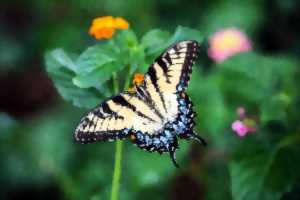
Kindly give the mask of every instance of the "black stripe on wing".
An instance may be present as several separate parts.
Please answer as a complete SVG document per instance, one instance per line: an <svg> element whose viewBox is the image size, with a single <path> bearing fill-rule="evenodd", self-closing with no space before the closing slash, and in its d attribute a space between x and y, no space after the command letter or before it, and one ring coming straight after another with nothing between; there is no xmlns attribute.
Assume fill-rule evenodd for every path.
<svg viewBox="0 0 300 200"><path fill-rule="evenodd" d="M176 64L181 64L182 68L180 78L180 82L176 83L177 89L178 91L182 91L186 89L187 86L190 79L190 76L192 72L192 67L196 60L198 56L199 52L199 43L195 41L182 41L169 48L169 49L158 57L155 61L161 68L164 73L163 73L168 83L170 77L168 74L169 70L172 70L172 66ZM156 75L155 70L152 65L150 67L147 73L148 73L151 78L152 76L151 80L158 77L153 76ZM172 61L176 59L180 59L180 58L184 59L183 63L176 63ZM157 83L154 87L158 87ZM183 49L187 49L184 52ZM174 55L178 56L174 58ZM172 55L173 57L172 59L171 57ZM181 55L184 54L184 56Z"/></svg>
<svg viewBox="0 0 300 200"><path fill-rule="evenodd" d="M135 106L129 103L122 95L118 95L114 97L113 96L112 101L115 103L125 107L128 109L132 110L133 111L139 116L147 119L151 121L152 122L157 122L150 117L142 113L143 112L138 110L137 111L136 106Z"/></svg>
<svg viewBox="0 0 300 200"><path fill-rule="evenodd" d="M129 109L133 110L134 112L136 111L136 107L128 102L123 96L119 95L118 95L112 98L112 100L113 102L120 105L128 108Z"/></svg>
<svg viewBox="0 0 300 200"><path fill-rule="evenodd" d="M96 131L97 124L100 123L100 127L101 127L105 120L117 120L119 119L124 120L124 117L117 114L117 112L114 112L106 102L110 100L107 100L102 103L98 106L94 108L91 112L88 113L88 115L82 118L78 126L75 131L74 136L75 141L83 144L90 143L98 141L112 141L116 139L122 139L126 137L129 129L116 130Z"/></svg>
<svg viewBox="0 0 300 200"><path fill-rule="evenodd" d="M167 110L164 99L163 98L162 94L159 87L157 83L158 78L156 74L156 70L152 67L154 66L150 66L150 67L147 73L149 75L151 82L153 85L156 91L159 95L161 101L164 109L165 111L166 113L167 111Z"/></svg>
<svg viewBox="0 0 300 200"><path fill-rule="evenodd" d="M146 105L150 107L161 120L165 119L164 118L163 116L156 107L155 104L156 103L152 100L150 95L148 91L146 90L145 90L144 86L140 87L141 86L136 86L137 96L138 98L146 103Z"/></svg>
<svg viewBox="0 0 300 200"><path fill-rule="evenodd" d="M164 57L160 56L161 57L158 57L155 61L162 69L164 73L164 74L167 78L167 82L168 80L168 75L167 77L169 63L168 63L164 60L165 56ZM167 53L165 54L169 56L169 54Z"/></svg>
<svg viewBox="0 0 300 200"><path fill-rule="evenodd" d="M74 137L75 141L79 143L86 144L93 143L99 141L113 141L117 139L124 139L128 137L128 133L132 132L131 131L131 129L128 129L126 128L121 130L107 131L89 132L85 132L78 130L75 131Z"/></svg>
<svg viewBox="0 0 300 200"><path fill-rule="evenodd" d="M167 51L166 53L163 57L166 61L168 66L173 64L172 61L172 60L169 53Z"/></svg>
<svg viewBox="0 0 300 200"><path fill-rule="evenodd" d="M199 54L200 47L198 42L194 41L191 41L191 43L188 43L187 46L187 52L183 65L180 81L177 85L177 90L180 92L185 91L188 85L192 71L192 67L194 64Z"/></svg>

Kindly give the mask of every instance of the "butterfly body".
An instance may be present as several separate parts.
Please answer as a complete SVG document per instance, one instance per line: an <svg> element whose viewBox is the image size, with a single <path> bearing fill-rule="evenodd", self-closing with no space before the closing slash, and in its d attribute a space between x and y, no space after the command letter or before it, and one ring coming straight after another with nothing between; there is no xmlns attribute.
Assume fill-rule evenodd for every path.
<svg viewBox="0 0 300 200"><path fill-rule="evenodd" d="M195 113L192 109L192 103L185 91L189 81L192 68L198 54L199 46L197 42L193 41L182 41L171 47L155 60L154 64L150 66L143 82L139 85L135 85L135 92L123 92L105 101L94 109L85 117L81 121L75 132L75 140L81 143L89 143L97 141L111 141L117 139L129 139L140 148L152 152L156 151L160 153L169 152L173 163L178 166L175 159L175 152L178 147L178 138L185 139L195 139L205 145L205 141L193 131L195 125L194 120Z"/></svg>

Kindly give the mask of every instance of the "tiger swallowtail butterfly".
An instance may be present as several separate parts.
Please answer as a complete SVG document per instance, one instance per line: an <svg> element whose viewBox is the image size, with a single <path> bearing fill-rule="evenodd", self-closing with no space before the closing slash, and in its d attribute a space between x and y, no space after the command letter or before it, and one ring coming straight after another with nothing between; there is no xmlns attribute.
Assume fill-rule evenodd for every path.
<svg viewBox="0 0 300 200"><path fill-rule="evenodd" d="M198 42L189 40L179 42L169 48L157 58L149 68L142 83L134 86L135 92L123 92L114 96L103 102L89 112L86 116L82 118L78 126L75 131L74 137L77 142L85 144L100 141L113 141L117 139L129 139L140 148L148 151L161 153L168 152L173 163L177 167L175 152L178 147L178 138L183 139L193 139L205 145L206 141L193 131L195 125L194 118L196 113L192 109L192 103L185 91L188 85L192 71L192 67L199 53L199 46Z"/></svg>

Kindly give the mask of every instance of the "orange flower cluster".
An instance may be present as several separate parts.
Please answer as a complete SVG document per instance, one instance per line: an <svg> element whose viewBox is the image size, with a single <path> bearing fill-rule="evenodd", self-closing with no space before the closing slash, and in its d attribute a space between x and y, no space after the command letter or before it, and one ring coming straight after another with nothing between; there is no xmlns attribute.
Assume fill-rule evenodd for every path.
<svg viewBox="0 0 300 200"><path fill-rule="evenodd" d="M91 26L90 25L89 34L93 36L97 39L99 40L102 39L111 39L114 34L116 29L128 29L129 27L129 23L124 19L120 17L117 17L115 18L111 16L107 16L103 17L99 17L94 19Z"/></svg>
<svg viewBox="0 0 300 200"><path fill-rule="evenodd" d="M137 86L141 84L144 80L144 75L139 73L136 73L134 76L134 77L132 82L134 86L129 88L128 91L129 92L136 92L135 87L136 84Z"/></svg>

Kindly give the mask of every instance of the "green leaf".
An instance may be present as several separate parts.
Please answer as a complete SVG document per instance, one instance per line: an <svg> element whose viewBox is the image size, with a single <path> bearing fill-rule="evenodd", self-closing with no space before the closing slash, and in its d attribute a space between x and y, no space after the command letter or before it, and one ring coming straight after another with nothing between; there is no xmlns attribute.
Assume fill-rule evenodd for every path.
<svg viewBox="0 0 300 200"><path fill-rule="evenodd" d="M195 40L201 43L203 39L203 36L200 31L199 31L195 29L187 28L189 27L178 26L176 30L175 31L174 35L172 36L168 42L168 44L172 44L178 42L178 41L187 40Z"/></svg>
<svg viewBox="0 0 300 200"><path fill-rule="evenodd" d="M165 50L169 47L180 41L185 40L195 40L201 43L203 39L202 34L198 31L194 29L188 28L186 27L178 26L173 35L170 35L168 32L157 29L150 31L143 36L141 44L145 49L146 57L146 62L151 63L152 63L155 58ZM143 67L143 72L145 69L145 68L144 69ZM144 67L148 66L144 65Z"/></svg>
<svg viewBox="0 0 300 200"><path fill-rule="evenodd" d="M65 64L70 62L62 62L61 57L57 57L57 53L50 52L50 53L46 54L45 58L46 62L46 69L53 81L55 86L60 94L64 99L72 102L74 106L81 107L90 108L95 106L103 97L96 89L83 89L79 88L72 83L72 80L75 75L76 74L69 69ZM59 54L64 56L65 60L71 60L66 53ZM55 50L54 50L54 52L59 52Z"/></svg>
<svg viewBox="0 0 300 200"><path fill-rule="evenodd" d="M215 68L219 68L220 73L220 85L227 94L232 100L236 100L241 101L241 98L247 101L258 103L274 94L286 89L290 87L288 77L293 77L294 72L296 64L292 60L280 58L268 57L253 53L249 52L250 53L241 53L229 59L222 63L215 65Z"/></svg>
<svg viewBox="0 0 300 200"><path fill-rule="evenodd" d="M112 62L104 65L94 70L89 73L85 74L79 74L73 78L73 83L77 86L81 88L97 87L97 85L101 85L111 78L112 74L120 70L122 65L121 64L116 62Z"/></svg>
<svg viewBox="0 0 300 200"><path fill-rule="evenodd" d="M167 46L168 41L170 38L170 33L166 31L163 31L159 29L155 29L148 32L142 37L141 42L141 43L144 47L147 54L154 54L158 52L160 53L163 50L168 47Z"/></svg>
<svg viewBox="0 0 300 200"><path fill-rule="evenodd" d="M145 72L147 70L148 66L145 62L145 56L144 47L141 45L139 45L132 49L131 49L129 57L130 57L130 69L129 74L132 75L138 68L138 71L143 72Z"/></svg>
<svg viewBox="0 0 300 200"><path fill-rule="evenodd" d="M239 154L234 160L230 162L230 174L232 182L231 186L233 199L238 200L243 200L270 199L275 200L280 198L282 194L290 190L293 185L300 177L299 166L300 168L300 158L299 156L300 150L299 146L300 142L300 134L290 134L280 141L277 145L272 148L262 144L255 143L255 148L245 149L244 147Z"/></svg>
<svg viewBox="0 0 300 200"><path fill-rule="evenodd" d="M285 101L290 101L288 96L283 94L278 94L269 98L265 101L261 103L260 107L260 118L261 122L265 123L273 120L285 122L285 121L287 118L287 109L289 105L289 103Z"/></svg>
<svg viewBox="0 0 300 200"><path fill-rule="evenodd" d="M122 70L125 66L130 68L129 72L130 73L125 76L132 75L139 67L143 68L145 64L145 58L144 47L138 43L138 40L136 35L133 31L129 29L130 30L123 30L118 32L118 33L114 39L110 41L110 44L113 49L115 49L117 56L119 62L122 67Z"/></svg>
<svg viewBox="0 0 300 200"><path fill-rule="evenodd" d="M160 53L167 48L177 42L184 40L195 40L199 42L199 43L202 42L203 38L201 33L197 30L181 26L178 26L175 31L173 35L170 35L170 33L166 31L163 31L158 29L152 30L145 34L142 39L141 43L145 48L146 53L150 55Z"/></svg>
<svg viewBox="0 0 300 200"><path fill-rule="evenodd" d="M132 30L128 29L129 30L123 30L119 31L113 39L113 40L110 41L110 45L114 48L117 48L119 52L128 52L130 48L135 48L138 44L138 40L136 35Z"/></svg>
<svg viewBox="0 0 300 200"><path fill-rule="evenodd" d="M76 71L77 66L74 63L71 59L64 51L64 50L59 48L54 50L50 53L53 58L61 65L68 68L68 69L72 71Z"/></svg>
<svg viewBox="0 0 300 200"><path fill-rule="evenodd" d="M79 56L76 62L76 66L77 66L75 70L77 74L82 75L86 75L91 73L104 65L112 62L116 60L117 60L117 56L109 45L98 45L90 47Z"/></svg>

